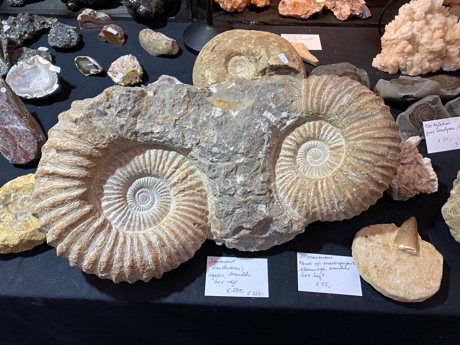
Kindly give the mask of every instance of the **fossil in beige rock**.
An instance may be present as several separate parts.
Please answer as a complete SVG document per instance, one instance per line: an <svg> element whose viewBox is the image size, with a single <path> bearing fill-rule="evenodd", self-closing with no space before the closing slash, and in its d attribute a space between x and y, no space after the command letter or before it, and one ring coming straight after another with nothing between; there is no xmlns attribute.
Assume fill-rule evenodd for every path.
<svg viewBox="0 0 460 345"><path fill-rule="evenodd" d="M34 174L28 174L17 178L6 183L0 190L0 254L15 253L29 250L45 242L45 235L38 230L39 224L39 219L32 215L35 207L35 203L33 198L34 186Z"/></svg>
<svg viewBox="0 0 460 345"><path fill-rule="evenodd" d="M231 79L239 77L254 80L273 75L290 75L302 78L306 77L305 67L302 59L290 42L276 34L254 30L246 30L234 29L217 35L204 46L198 55L193 68L193 85L199 87L205 87Z"/></svg>
<svg viewBox="0 0 460 345"><path fill-rule="evenodd" d="M442 211L442 215L449 228L452 235L457 242L460 243L460 171L458 171L456 180L454 180L452 189L450 192L450 196L447 201L443 206L441 210Z"/></svg>
<svg viewBox="0 0 460 345"><path fill-rule="evenodd" d="M418 233L416 218L412 217L399 227L394 224L378 224L365 227L356 233L352 246L352 255L357 268L362 278L386 297L402 302L421 302L433 296L440 289L443 267L443 258L433 245L421 239Z"/></svg>
<svg viewBox="0 0 460 345"><path fill-rule="evenodd" d="M411 137L401 143L400 166L399 164L397 174L390 184L390 189L387 191L393 200L399 200L404 201L423 193L430 194L438 191L438 178L432 166L430 158L424 157L420 154L417 148L421 140L421 138L417 136L415 137Z"/></svg>
<svg viewBox="0 0 460 345"><path fill-rule="evenodd" d="M306 79L289 76L275 76L257 81L238 78L203 89L183 84L171 77L164 76L158 81L145 87L111 87L95 98L73 102L70 110L60 114L58 123L51 129L36 174L37 215L48 243L56 247L58 255L68 257L71 265L80 267L86 272L119 282L157 278L192 257L205 239L244 251L264 250L288 241L303 231L308 224L317 220L330 221L350 218L366 210L381 197L396 173L400 148L400 139L395 121L381 98L354 80L333 76L314 76Z"/></svg>

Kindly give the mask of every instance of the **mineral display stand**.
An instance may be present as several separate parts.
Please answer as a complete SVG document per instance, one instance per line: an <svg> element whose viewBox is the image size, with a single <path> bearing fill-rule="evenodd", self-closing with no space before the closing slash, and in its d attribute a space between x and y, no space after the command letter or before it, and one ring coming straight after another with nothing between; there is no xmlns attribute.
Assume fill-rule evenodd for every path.
<svg viewBox="0 0 460 345"><path fill-rule="evenodd" d="M392 343L451 344L460 343L458 324L460 317L460 246L454 241L441 215L441 207L446 201L460 165L458 150L433 154L426 154L426 143L418 145L422 155L431 158L439 180L439 192L429 195L420 195L403 202L394 201L386 195L367 211L350 220L326 223L317 222L308 226L305 232L287 243L262 252L240 252L206 241L194 258L156 280L132 284L122 283L118 284L83 273L80 269L70 267L67 260L56 255L55 249L45 244L23 253L0 255L0 344L125 344L142 343L173 344L220 344L225 343L256 344L304 343L321 344L387 344ZM431 298L418 304L404 304L388 299L361 280L363 297L297 292L296 252L351 256L351 243L356 232L365 226L384 223L401 224L411 216L416 216L421 237L435 246L445 259L440 291ZM173 20L154 29L176 40L181 50L176 57L151 57L137 42L138 33L147 26L126 18L114 18L114 22L122 27L127 37L125 45L117 46L101 43L97 37L97 31L79 31L83 41L78 48L67 51L51 49L55 65L61 67L59 90L48 97L38 100L23 100L46 132L56 123L58 114L70 108L72 101L96 96L113 83L106 73L85 77L75 67L73 58L83 55L92 56L106 70L115 59L127 54L135 54L145 71L142 83L147 84L155 81L163 74L171 75L186 83L192 84L192 70L196 56L184 46L182 34L190 22ZM280 34L320 34L322 50L313 52L323 64L349 62L368 71L372 89L379 79L390 79L395 77L371 68L371 60L380 50L380 37L374 20L368 25L296 25L282 26L233 24L236 28L263 30ZM232 256L268 259L269 298L204 297L207 256ZM37 164L16 167L0 156L0 186L18 176L34 172ZM393 116L408 108L408 104L391 103ZM47 45L46 34L28 45L33 48ZM59 19L66 24L77 26L75 16ZM252 13L253 18L263 17L264 13ZM314 67L306 65L308 72Z"/></svg>

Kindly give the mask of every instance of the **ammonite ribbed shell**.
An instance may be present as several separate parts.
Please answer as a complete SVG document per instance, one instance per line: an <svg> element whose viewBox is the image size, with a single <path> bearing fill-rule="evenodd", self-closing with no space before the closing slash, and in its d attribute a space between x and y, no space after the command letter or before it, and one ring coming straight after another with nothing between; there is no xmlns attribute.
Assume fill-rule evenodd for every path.
<svg viewBox="0 0 460 345"><path fill-rule="evenodd" d="M358 87L356 83L347 78L321 78L311 75L305 82L303 109L305 116L304 122L287 135L282 144L278 160L275 167L276 185L281 198L286 202L299 214L305 217L309 223L316 221L330 221L347 219L357 215L366 210L381 197L395 175L400 139L397 133L397 127L383 101L366 88Z"/></svg>
<svg viewBox="0 0 460 345"><path fill-rule="evenodd" d="M176 267L181 263L191 258L206 238L207 220L207 195L199 172L190 161L177 152L140 143L128 145L124 142L113 142L109 150L56 128L51 130L49 143L43 150L43 163L37 175L36 197L40 200L36 210L40 217L41 230L46 233L48 243L56 247L58 255L68 257L71 265L81 267L86 273L93 273L102 278L109 278L116 282L127 281L131 283L141 279L147 281L154 277L159 278L163 273Z"/></svg>

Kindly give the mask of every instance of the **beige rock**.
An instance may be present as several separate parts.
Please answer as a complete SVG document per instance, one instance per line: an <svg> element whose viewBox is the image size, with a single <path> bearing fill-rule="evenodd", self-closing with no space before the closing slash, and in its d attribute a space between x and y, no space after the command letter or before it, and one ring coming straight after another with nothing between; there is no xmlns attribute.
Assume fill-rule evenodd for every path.
<svg viewBox="0 0 460 345"><path fill-rule="evenodd" d="M343 21L351 17L359 17L363 19L370 17L371 13L369 9L366 5L365 1L361 0L292 0L282 0L279 2L278 9L280 15L285 16L306 19L310 17L311 15L322 12L323 9L328 9L332 11L337 19Z"/></svg>
<svg viewBox="0 0 460 345"><path fill-rule="evenodd" d="M305 45L304 43L291 42L291 43L301 57L303 61L308 63L314 66L318 66L319 64L319 60L312 54L311 53Z"/></svg>
<svg viewBox="0 0 460 345"><path fill-rule="evenodd" d="M253 80L257 80L269 75L291 75L306 78L306 73L304 63L299 55L289 41L276 34L260 31L235 29L217 35L206 44L198 55L193 68L193 84L198 87L205 87L237 77Z"/></svg>
<svg viewBox="0 0 460 345"><path fill-rule="evenodd" d="M144 29L139 32L138 36L139 42L143 49L151 55L155 56L168 55L176 55L180 50L175 40L159 32L156 32L150 29Z"/></svg>
<svg viewBox="0 0 460 345"><path fill-rule="evenodd" d="M0 254L15 253L25 251L45 242L45 235L38 231L39 224L39 220L31 214L36 206L33 200L34 182L34 174L29 174L17 178L5 184L0 190Z"/></svg>
<svg viewBox="0 0 460 345"><path fill-rule="evenodd" d="M460 171L458 171L456 180L453 183L453 187L450 192L450 196L446 203L442 206L442 214L445 221L449 227L451 233L455 240L460 243Z"/></svg>
<svg viewBox="0 0 460 345"><path fill-rule="evenodd" d="M110 66L107 72L109 76L115 84L123 86L127 86L139 84L142 81L143 69L135 56L130 54L128 55L122 56L113 62Z"/></svg>
<svg viewBox="0 0 460 345"><path fill-rule="evenodd" d="M438 179L431 163L431 159L422 156L417 149L417 147L421 140L421 138L416 136L412 137L401 143L400 164L398 167L397 175L391 182L388 192L393 199L394 200L400 200L404 201L416 195L424 193L430 194L438 191Z"/></svg>
<svg viewBox="0 0 460 345"><path fill-rule="evenodd" d="M407 239L413 240L415 235L406 233L402 237L405 242L400 242L401 236L397 236L400 231L418 231L409 221L399 228L394 224L378 224L365 227L356 233L352 246L352 255L357 268L362 278L385 296L400 302L421 302L432 296L439 290L442 277L443 265L443 258L433 245L423 240L417 233L415 238L420 242L407 244Z"/></svg>
<svg viewBox="0 0 460 345"><path fill-rule="evenodd" d="M247 6L252 5L253 5L260 8L268 6L270 4L270 0L214 0L222 9L228 12L242 12Z"/></svg>

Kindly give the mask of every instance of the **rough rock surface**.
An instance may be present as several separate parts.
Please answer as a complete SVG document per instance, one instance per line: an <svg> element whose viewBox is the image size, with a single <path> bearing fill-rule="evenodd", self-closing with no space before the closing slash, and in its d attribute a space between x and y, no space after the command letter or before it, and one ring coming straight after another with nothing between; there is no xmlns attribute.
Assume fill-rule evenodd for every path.
<svg viewBox="0 0 460 345"><path fill-rule="evenodd" d="M419 152L417 147L421 140L420 137L411 137L401 143L400 164L395 178L391 181L390 186L389 193L393 200L407 200L418 194L425 193L430 194L438 191L438 178L431 164L431 158L424 158Z"/></svg>
<svg viewBox="0 0 460 345"><path fill-rule="evenodd" d="M109 76L115 84L123 86L127 86L139 84L142 81L143 69L136 57L130 54L120 57L111 64L107 72Z"/></svg>
<svg viewBox="0 0 460 345"><path fill-rule="evenodd" d="M436 75L429 78L431 80L435 81L439 83L441 87L440 93L439 94L442 99L451 99L460 96L460 78L448 75L440 74L441 75Z"/></svg>
<svg viewBox="0 0 460 345"><path fill-rule="evenodd" d="M367 72L363 69L358 68L350 63L346 62L331 64L319 66L315 68L311 71L310 75L328 75L333 74L331 75L345 76L357 81L369 88L370 86L370 81Z"/></svg>
<svg viewBox="0 0 460 345"><path fill-rule="evenodd" d="M48 41L49 45L55 48L66 49L72 48L76 46L80 41L80 35L76 32L76 27L57 22L53 24L50 29L48 36Z"/></svg>
<svg viewBox="0 0 460 345"><path fill-rule="evenodd" d="M138 36L139 42L143 49L151 55L155 56L168 55L175 55L179 52L179 48L175 40L161 33L154 31L150 29L144 29L140 31Z"/></svg>
<svg viewBox="0 0 460 345"><path fill-rule="evenodd" d="M337 19L343 21L352 17L357 17L364 19L371 17L371 13L369 9L366 5L365 1L361 0L327 0L323 1L311 0L281 0L278 6L279 15L285 16L306 19L312 15L320 12L325 8L330 10L333 12Z"/></svg>
<svg viewBox="0 0 460 345"><path fill-rule="evenodd" d="M193 84L198 87L206 87L238 77L253 80L257 80L270 75L292 75L301 78L306 78L305 66L301 58L289 41L276 34L254 30L244 30L234 29L217 35L204 46L198 55L193 68Z"/></svg>
<svg viewBox="0 0 460 345"><path fill-rule="evenodd" d="M441 211L444 219L448 226L452 235L457 242L460 243L460 169L457 174L457 177L453 184L452 190L450 192L450 196L446 203L443 206Z"/></svg>
<svg viewBox="0 0 460 345"><path fill-rule="evenodd" d="M46 140L45 136L41 128L37 122L28 111L24 104L5 82L1 77L0 80L0 151L11 164L26 164L38 159L40 156L40 151L42 146Z"/></svg>
<svg viewBox="0 0 460 345"><path fill-rule="evenodd" d="M437 81L426 78L401 76L397 78L389 80L380 79L374 87L374 91L381 97L387 100L406 101L415 101L431 95L439 95L441 91L441 86Z"/></svg>
<svg viewBox="0 0 460 345"><path fill-rule="evenodd" d="M241 12L248 6L252 5L256 7L262 8L267 6L270 4L270 0L214 0L222 9L228 12Z"/></svg>
<svg viewBox="0 0 460 345"><path fill-rule="evenodd" d="M98 35L98 39L102 42L108 42L108 43L116 45L121 46L125 44L125 35L123 30L119 25L113 24L108 24L103 27Z"/></svg>
<svg viewBox="0 0 460 345"><path fill-rule="evenodd" d="M400 302L421 302L432 296L439 290L442 277L443 265L443 258L433 245L423 240L417 235L420 246L418 255L399 249L395 242L399 228L394 224L376 224L364 228L356 233L352 246L352 255L357 268L362 278L385 296Z"/></svg>
<svg viewBox="0 0 460 345"><path fill-rule="evenodd" d="M101 11L96 11L92 9L83 9L81 13L77 17L77 21L79 25L80 30L101 30L105 25L113 23L109 15Z"/></svg>
<svg viewBox="0 0 460 345"><path fill-rule="evenodd" d="M17 178L5 184L0 190L0 254L15 253L25 251L45 242L45 235L38 231L39 224L39 220L32 215L35 207L35 203L33 198L34 186L34 174L29 174Z"/></svg>
<svg viewBox="0 0 460 345"><path fill-rule="evenodd" d="M460 97L458 97L450 101L445 104L445 107L448 112L452 117L455 116L460 116Z"/></svg>

